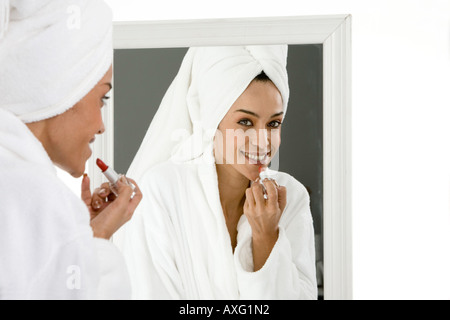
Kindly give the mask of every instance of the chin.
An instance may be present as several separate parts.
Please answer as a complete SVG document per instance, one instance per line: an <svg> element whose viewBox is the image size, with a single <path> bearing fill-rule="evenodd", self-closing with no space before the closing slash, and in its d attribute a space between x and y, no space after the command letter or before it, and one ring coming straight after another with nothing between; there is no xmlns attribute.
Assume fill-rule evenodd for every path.
<svg viewBox="0 0 450 320"><path fill-rule="evenodd" d="M80 178L85 172L85 165L81 166L73 166L69 168L69 170L64 169L73 177L76 178Z"/></svg>
<svg viewBox="0 0 450 320"><path fill-rule="evenodd" d="M70 165L63 165L58 163L54 163L54 165L55 165L72 176L72 177L77 178L81 177L84 173L85 168L84 164L82 167L78 166Z"/></svg>
<svg viewBox="0 0 450 320"><path fill-rule="evenodd" d="M70 166L70 170L65 170L68 172L69 172L72 177L76 178L80 178L85 172L86 166L85 166L87 159L86 160L82 159L84 160L80 160L79 163L75 163Z"/></svg>
<svg viewBox="0 0 450 320"><path fill-rule="evenodd" d="M250 164L246 164L244 165L240 165L242 166L240 172L243 176L252 181L255 181L259 176L259 168L254 165Z"/></svg>
<svg viewBox="0 0 450 320"><path fill-rule="evenodd" d="M88 147L89 152L86 152L86 155L82 157L79 158L81 158L77 163L73 163L71 166L71 170L69 173L75 178L79 178L85 173L86 167L86 162L88 161L92 154L92 150L89 148Z"/></svg>
<svg viewBox="0 0 450 320"><path fill-rule="evenodd" d="M84 173L84 169L83 171L78 171L70 173L72 177L76 178L80 178Z"/></svg>

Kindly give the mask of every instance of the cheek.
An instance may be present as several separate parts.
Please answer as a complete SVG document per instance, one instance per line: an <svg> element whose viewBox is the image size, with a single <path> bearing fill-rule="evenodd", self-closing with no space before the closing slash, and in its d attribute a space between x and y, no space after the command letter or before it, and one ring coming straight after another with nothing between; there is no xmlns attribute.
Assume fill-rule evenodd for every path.
<svg viewBox="0 0 450 320"><path fill-rule="evenodd" d="M233 164L243 162L238 159L242 156L240 153L241 150L246 150L246 145L249 139L242 130L228 129L218 129L215 136L214 141L214 150L216 161L216 163L222 163Z"/></svg>
<svg viewBox="0 0 450 320"><path fill-rule="evenodd" d="M281 144L281 130L272 130L270 133L270 142L272 151L275 152L278 150Z"/></svg>
<svg viewBox="0 0 450 320"><path fill-rule="evenodd" d="M92 130L96 131L95 132L99 131L103 124L102 112L100 108L95 108L88 116L90 121L92 125Z"/></svg>

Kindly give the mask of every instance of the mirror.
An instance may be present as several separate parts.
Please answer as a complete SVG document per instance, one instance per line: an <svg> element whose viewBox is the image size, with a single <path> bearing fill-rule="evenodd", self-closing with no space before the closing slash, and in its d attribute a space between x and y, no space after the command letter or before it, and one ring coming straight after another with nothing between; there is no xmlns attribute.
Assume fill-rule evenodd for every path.
<svg viewBox="0 0 450 320"><path fill-rule="evenodd" d="M279 171L288 173L304 184L309 193L314 224L316 248L316 264L319 298L323 298L323 224L323 159L322 114L323 62L322 45L313 44L309 45L290 45L288 51L288 65L289 83L291 92L287 116L283 125L281 146L279 152ZM127 172L130 165L160 104L163 97L177 73L188 48L154 48L152 49L116 49L114 55L114 167L119 172Z"/></svg>
<svg viewBox="0 0 450 320"><path fill-rule="evenodd" d="M142 22L120 22L115 25L114 91L111 106L103 111L107 133L94 144L94 157L99 156L112 163L117 171L126 172L165 93L177 73L187 48L195 46L274 44L284 43L289 45L288 68L291 95L285 124L283 128L279 170L291 174L308 188L311 200L311 210L314 220L319 298L330 299L351 299L352 292L351 243L351 119L350 88L351 43L350 38L351 16L338 16L266 18L184 21ZM94 183L98 184L103 177L92 171Z"/></svg>

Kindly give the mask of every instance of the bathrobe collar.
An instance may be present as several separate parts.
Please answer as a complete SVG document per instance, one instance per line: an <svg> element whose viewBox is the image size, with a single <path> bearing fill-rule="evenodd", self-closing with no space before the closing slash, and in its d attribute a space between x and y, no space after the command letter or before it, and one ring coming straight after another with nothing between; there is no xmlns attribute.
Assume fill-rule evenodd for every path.
<svg viewBox="0 0 450 320"><path fill-rule="evenodd" d="M40 165L43 168L56 175L56 170L51 160L42 144L22 121L10 112L2 109L0 109L0 148L4 149L16 157L26 162Z"/></svg>

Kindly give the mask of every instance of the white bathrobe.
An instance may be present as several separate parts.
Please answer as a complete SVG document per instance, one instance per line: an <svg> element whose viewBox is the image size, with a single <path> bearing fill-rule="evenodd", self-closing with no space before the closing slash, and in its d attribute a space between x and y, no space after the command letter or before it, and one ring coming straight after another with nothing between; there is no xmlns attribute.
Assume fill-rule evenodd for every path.
<svg viewBox="0 0 450 320"><path fill-rule="evenodd" d="M244 214L238 224L237 246L233 252L220 201L215 165L198 165L193 162L178 164L168 161L154 167L144 175L140 186L145 197L131 222L125 226L125 233L121 241L131 278L134 299L317 299L317 292L313 224L309 206L309 196L302 184L286 173L277 172L276 179L280 185L286 186L288 202L279 224L279 238L264 266L258 272L253 272L253 261L251 241L251 228Z"/></svg>
<svg viewBox="0 0 450 320"><path fill-rule="evenodd" d="M94 238L90 223L89 213L85 204L63 184L56 175L56 170L42 145L21 121L10 112L0 109L0 299L126 299L130 297L130 284L125 264L119 251L110 241Z"/></svg>

